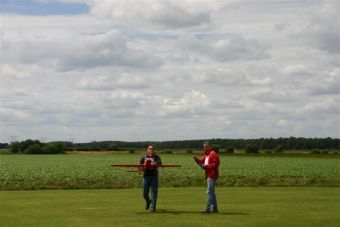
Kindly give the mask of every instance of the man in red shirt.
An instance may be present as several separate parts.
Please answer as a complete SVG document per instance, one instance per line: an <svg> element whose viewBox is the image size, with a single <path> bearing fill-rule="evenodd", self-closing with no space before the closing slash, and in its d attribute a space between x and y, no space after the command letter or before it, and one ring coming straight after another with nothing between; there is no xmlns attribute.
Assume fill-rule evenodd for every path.
<svg viewBox="0 0 340 227"><path fill-rule="evenodd" d="M205 177L207 180L207 202L206 207L203 211L203 213L208 213L212 212L214 213L218 213L217 200L216 201L215 188L216 183L218 176L219 178L219 173L218 168L220 164L220 160L216 152L212 150L210 144L209 146L209 142L205 141L203 144L204 152L205 152L203 156L199 158L198 158L194 156L193 157L196 163L202 167L205 171Z"/></svg>

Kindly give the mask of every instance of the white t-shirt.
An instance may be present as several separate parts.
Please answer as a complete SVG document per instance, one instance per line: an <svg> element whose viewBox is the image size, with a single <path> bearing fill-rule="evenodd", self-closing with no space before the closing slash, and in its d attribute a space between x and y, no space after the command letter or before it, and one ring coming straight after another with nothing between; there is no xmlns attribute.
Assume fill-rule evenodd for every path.
<svg viewBox="0 0 340 227"><path fill-rule="evenodd" d="M206 156L205 158L204 165L208 165L209 160L209 156Z"/></svg>

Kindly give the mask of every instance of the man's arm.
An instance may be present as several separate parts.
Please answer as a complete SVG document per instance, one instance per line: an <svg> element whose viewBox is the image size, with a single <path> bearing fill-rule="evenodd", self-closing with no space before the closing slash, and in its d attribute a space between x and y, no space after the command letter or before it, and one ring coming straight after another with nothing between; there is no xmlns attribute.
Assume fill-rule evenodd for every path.
<svg viewBox="0 0 340 227"><path fill-rule="evenodd" d="M140 160L140 164L144 164L145 160L145 156L143 156ZM139 167L139 170L142 171L144 170L144 167Z"/></svg>
<svg viewBox="0 0 340 227"><path fill-rule="evenodd" d="M144 155L140 160L140 164L144 164L145 160L145 159Z"/></svg>
<svg viewBox="0 0 340 227"><path fill-rule="evenodd" d="M193 156L193 158L198 165L202 168L204 169L203 165L204 163L204 156L200 158L198 158L195 156Z"/></svg>

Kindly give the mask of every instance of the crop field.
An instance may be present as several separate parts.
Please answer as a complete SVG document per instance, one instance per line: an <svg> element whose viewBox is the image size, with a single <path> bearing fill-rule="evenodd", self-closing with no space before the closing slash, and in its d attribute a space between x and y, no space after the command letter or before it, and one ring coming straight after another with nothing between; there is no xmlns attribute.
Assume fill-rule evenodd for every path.
<svg viewBox="0 0 340 227"><path fill-rule="evenodd" d="M109 165L116 163L139 163L140 154L68 154L64 155L0 155L0 190L58 189L125 188L135 188L140 187L142 175L138 173L126 172L126 168L114 168ZM251 156L221 155L220 177L218 182L219 186L340 186L340 159L339 155L302 157L282 156ZM204 186L204 173L193 161L191 155L183 154L161 154L163 164L181 164L182 168L160 168L160 187Z"/></svg>

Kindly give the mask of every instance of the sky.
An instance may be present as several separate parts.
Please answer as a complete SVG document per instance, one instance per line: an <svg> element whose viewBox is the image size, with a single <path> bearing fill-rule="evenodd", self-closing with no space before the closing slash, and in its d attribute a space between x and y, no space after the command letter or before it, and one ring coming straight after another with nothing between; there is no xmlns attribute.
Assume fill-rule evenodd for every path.
<svg viewBox="0 0 340 227"><path fill-rule="evenodd" d="M176 1L162 0L0 0L0 142L22 141L29 138L38 139L44 142L60 140L76 142L85 142L109 140L134 141L158 141L221 138L306 137L327 137L340 138L340 1L303 0L241 1L186 0Z"/></svg>

